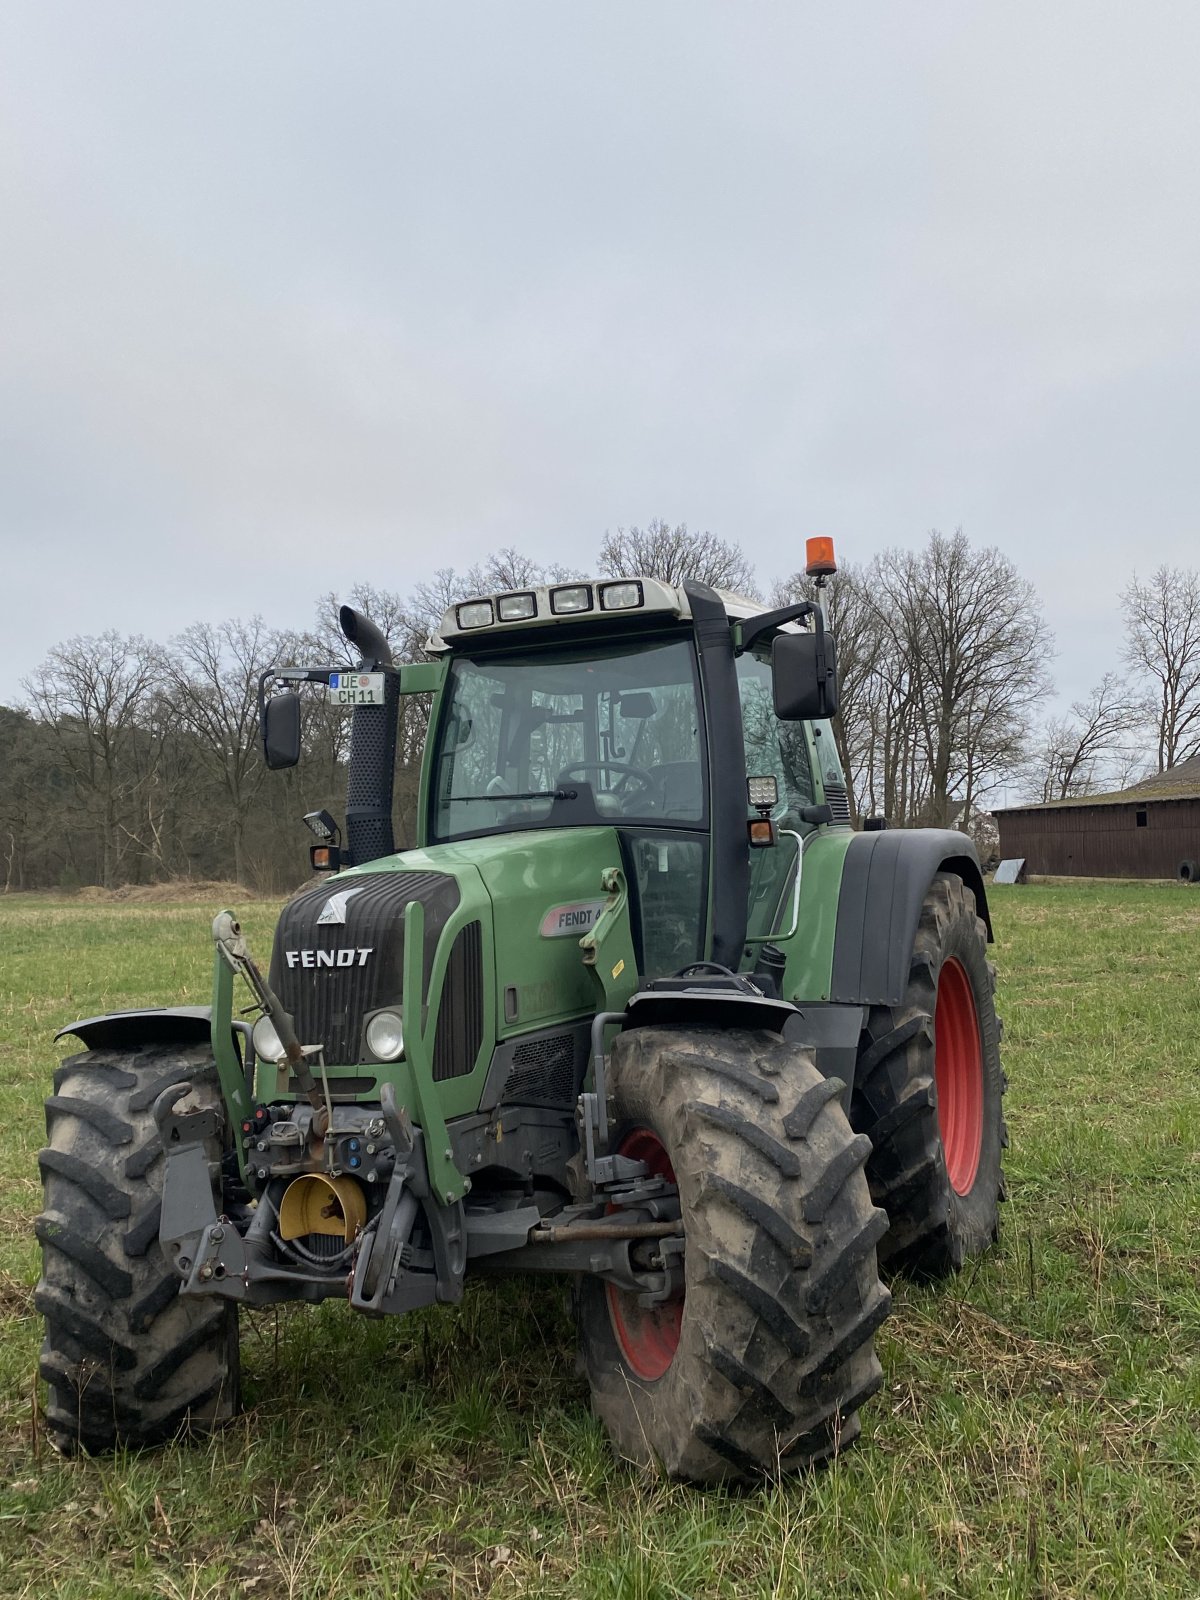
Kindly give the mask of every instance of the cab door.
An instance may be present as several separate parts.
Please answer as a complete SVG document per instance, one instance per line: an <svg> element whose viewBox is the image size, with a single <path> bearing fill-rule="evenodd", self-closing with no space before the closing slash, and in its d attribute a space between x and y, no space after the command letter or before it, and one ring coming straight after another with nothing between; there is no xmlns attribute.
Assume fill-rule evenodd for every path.
<svg viewBox="0 0 1200 1600"><path fill-rule="evenodd" d="M774 776L779 797L772 814L779 837L775 847L751 850L747 937L760 940L786 931L790 925L791 899L802 842L815 831L816 825L801 818L802 809L813 806L816 798L807 723L781 721L775 716L771 665L768 649L746 652L736 659L747 778ZM759 815L747 804L747 819Z"/></svg>

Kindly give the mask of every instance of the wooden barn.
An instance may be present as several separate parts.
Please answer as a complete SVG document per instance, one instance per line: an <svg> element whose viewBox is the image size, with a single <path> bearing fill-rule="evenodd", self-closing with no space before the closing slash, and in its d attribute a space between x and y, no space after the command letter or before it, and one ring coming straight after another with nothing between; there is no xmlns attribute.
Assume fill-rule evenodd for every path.
<svg viewBox="0 0 1200 1600"><path fill-rule="evenodd" d="M1162 773L1121 791L995 811L1001 858L1025 858L1027 873L1054 875L1141 878L1180 878L1200 882L1200 758L1199 754Z"/></svg>

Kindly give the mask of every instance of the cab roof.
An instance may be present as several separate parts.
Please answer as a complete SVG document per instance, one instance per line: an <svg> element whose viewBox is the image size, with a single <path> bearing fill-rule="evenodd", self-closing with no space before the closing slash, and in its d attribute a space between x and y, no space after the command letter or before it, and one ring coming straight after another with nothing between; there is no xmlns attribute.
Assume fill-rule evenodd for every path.
<svg viewBox="0 0 1200 1600"><path fill-rule="evenodd" d="M485 638L490 642L510 631L572 626L582 623L627 623L641 617L687 621L693 615L685 589L652 577L641 576L590 578L474 597L449 606L427 644L429 651L441 653L460 645L467 639ZM743 621L770 609L759 600L718 588L717 593L732 621ZM800 631L795 623L784 623L785 631Z"/></svg>

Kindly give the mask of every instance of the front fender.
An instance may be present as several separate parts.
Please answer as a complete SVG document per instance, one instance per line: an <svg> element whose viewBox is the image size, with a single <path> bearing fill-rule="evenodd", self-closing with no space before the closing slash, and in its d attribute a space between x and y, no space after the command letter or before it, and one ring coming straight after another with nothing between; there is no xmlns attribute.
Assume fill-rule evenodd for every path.
<svg viewBox="0 0 1200 1600"><path fill-rule="evenodd" d="M87 1049L134 1048L149 1043L189 1044L212 1043L212 1008L208 1006L145 1008L106 1014L82 1020L59 1029L54 1036L55 1042L67 1036L77 1036ZM252 1059L250 1023L234 1018L230 1023L239 1070Z"/></svg>
<svg viewBox="0 0 1200 1600"><path fill-rule="evenodd" d="M223 1024L214 1036L212 1006L148 1008L112 1013L83 1020L61 1028L54 1035L55 1040L74 1034L88 1050L105 1049L131 1050L150 1043L187 1045L204 1044L212 1048L222 1093L233 1126L237 1126L251 1110L253 1057L250 1023L231 1017L228 1044L222 1046ZM229 1017L231 981L222 987L219 975L215 990L221 1002L221 1014ZM234 1145L243 1177L245 1168L245 1150L240 1139ZM223 964L217 957L218 974Z"/></svg>
<svg viewBox="0 0 1200 1600"><path fill-rule="evenodd" d="M975 847L969 836L950 829L891 829L855 835L847 849L842 873L835 931L830 998L835 1002L886 1005L900 1005L907 989L910 957L923 902L934 875L940 870L958 874L972 891L990 942L993 936L982 873Z"/></svg>
<svg viewBox="0 0 1200 1600"><path fill-rule="evenodd" d="M149 1008L118 1012L85 1019L59 1029L54 1036L56 1041L68 1035L76 1035L88 1049L134 1047L153 1041L172 1043L200 1043L210 1041L211 1006ZM235 1028L239 1027L248 1035L247 1025L234 1023Z"/></svg>

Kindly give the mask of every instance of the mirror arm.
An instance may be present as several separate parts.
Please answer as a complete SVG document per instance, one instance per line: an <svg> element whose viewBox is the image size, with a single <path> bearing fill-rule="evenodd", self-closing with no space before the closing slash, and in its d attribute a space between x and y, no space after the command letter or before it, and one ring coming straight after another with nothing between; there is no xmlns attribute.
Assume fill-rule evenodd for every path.
<svg viewBox="0 0 1200 1600"><path fill-rule="evenodd" d="M259 675L257 696L258 724L260 735L264 724L266 696L266 690L269 683L274 679L276 674L274 668L268 668Z"/></svg>
<svg viewBox="0 0 1200 1600"><path fill-rule="evenodd" d="M257 700L259 723L260 729L263 723L268 685L274 681L290 683L305 682L328 682L330 673L341 669L333 668L309 669L290 667L281 668L269 667L260 674L258 679Z"/></svg>
<svg viewBox="0 0 1200 1600"><path fill-rule="evenodd" d="M740 651L744 653L761 635L786 623L810 616L815 617L817 634L822 634L824 630L820 607L813 601L803 601L747 619L740 624Z"/></svg>

